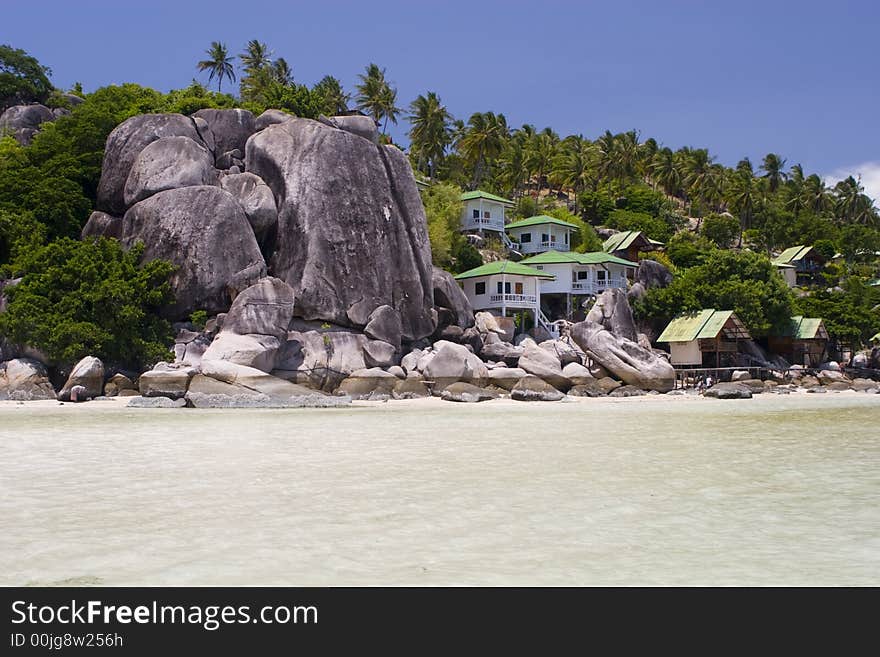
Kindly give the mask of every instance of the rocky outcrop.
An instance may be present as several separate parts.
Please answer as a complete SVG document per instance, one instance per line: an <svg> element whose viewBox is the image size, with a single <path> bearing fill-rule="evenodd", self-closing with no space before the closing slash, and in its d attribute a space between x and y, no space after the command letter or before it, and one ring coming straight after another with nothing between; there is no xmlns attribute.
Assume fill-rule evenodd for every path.
<svg viewBox="0 0 880 657"><path fill-rule="evenodd" d="M220 178L220 184L221 188L233 195L241 204L258 240L263 243L276 227L278 215L274 197L271 190L261 178L252 173L245 173L225 175Z"/></svg>
<svg viewBox="0 0 880 657"><path fill-rule="evenodd" d="M752 398L752 392L749 387L740 383L732 382L720 383L715 385L704 392L703 396L711 398L724 399L748 399Z"/></svg>
<svg viewBox="0 0 880 657"><path fill-rule="evenodd" d="M545 381L554 387L564 392L570 388L571 383L563 374L559 358L548 350L536 345L527 345L519 359L518 367L531 374Z"/></svg>
<svg viewBox="0 0 880 657"><path fill-rule="evenodd" d="M243 209L233 196L217 187L209 186L195 186L161 192L133 206L123 217L119 240L128 248L141 241L146 245L142 260L164 259L178 267L171 277L171 285L176 301L162 311L171 318L187 318L194 310L205 310L209 313L224 312L229 306L231 290L241 290L266 275L266 267L256 239Z"/></svg>
<svg viewBox="0 0 880 657"><path fill-rule="evenodd" d="M369 315L367 323L364 329L365 335L374 340L382 341L391 345L398 351L401 345L402 327L400 316L391 306L383 305L378 307Z"/></svg>
<svg viewBox="0 0 880 657"><path fill-rule="evenodd" d="M55 392L49 380L46 367L38 361L26 358L17 358L0 363L0 400L28 401L41 400L52 400L56 398Z"/></svg>
<svg viewBox="0 0 880 657"><path fill-rule="evenodd" d="M449 311L452 324L464 329L474 326L474 314L467 297L452 275L444 270L434 266L432 270L433 302L438 311L442 309Z"/></svg>
<svg viewBox="0 0 880 657"><path fill-rule="evenodd" d="M95 357L87 356L79 361L74 367L58 395L59 400L66 401L71 398L71 390L78 385L84 389L79 401L103 395L105 373L104 366L101 360Z"/></svg>
<svg viewBox="0 0 880 657"><path fill-rule="evenodd" d="M558 401L564 398L565 394L539 377L530 375L521 379L511 391L511 399L519 401Z"/></svg>
<svg viewBox="0 0 880 657"><path fill-rule="evenodd" d="M237 109L201 109L191 115L205 121L213 136L215 157L219 158L225 153L238 149L239 153L244 153L247 139L257 131L254 116L249 110Z"/></svg>
<svg viewBox="0 0 880 657"><path fill-rule="evenodd" d="M390 397L400 381L396 376L377 367L355 371L341 382L335 394L345 394L354 399L376 399L379 395Z"/></svg>
<svg viewBox="0 0 880 657"><path fill-rule="evenodd" d="M433 304L432 267L424 211L406 155L393 146L378 147L362 137L309 120L296 118L270 126L250 137L246 150L246 169L262 178L271 188L278 203L279 216L275 251L270 263L273 273L292 286L296 294L296 315L308 320L323 320L344 326L363 328L376 308L387 304L400 314L403 339L410 341L430 335L436 327L431 312Z"/></svg>
<svg viewBox="0 0 880 657"><path fill-rule="evenodd" d="M121 218L113 216L101 211L93 211L81 232L82 239L103 237L120 239L123 224Z"/></svg>
<svg viewBox="0 0 880 657"><path fill-rule="evenodd" d="M175 367L166 363L158 363L152 370L142 373L138 380L140 394L144 397L166 397L172 399L179 399L185 396L190 381L197 373L196 369L184 366L180 367Z"/></svg>
<svg viewBox="0 0 880 657"><path fill-rule="evenodd" d="M500 367L489 370L487 384L495 386L510 391L517 385L520 380L530 375L524 370L520 368L503 367Z"/></svg>
<svg viewBox="0 0 880 657"><path fill-rule="evenodd" d="M635 342L613 334L596 323L586 321L573 325L572 336L575 342L612 374L623 382L646 390L669 391L674 387L675 373L674 368L664 359L652 352L641 347Z"/></svg>
<svg viewBox="0 0 880 657"><path fill-rule="evenodd" d="M211 155L204 145L184 136L173 136L160 138L144 147L134 160L124 186L123 196L126 208L159 192L182 187L216 184L216 176Z"/></svg>
<svg viewBox="0 0 880 657"><path fill-rule="evenodd" d="M125 185L133 165L141 151L153 142L164 137L178 136L187 137L204 146L205 142L200 136L192 119L180 114L144 114L129 118L114 129L108 137L105 148L101 174L97 192L97 208L112 215L121 216L127 209L124 196Z"/></svg>
<svg viewBox="0 0 880 657"><path fill-rule="evenodd" d="M341 381L356 371L367 369L364 351L368 339L364 334L347 330L293 330L288 333L287 340L278 359L274 375L329 392L337 388Z"/></svg>
<svg viewBox="0 0 880 657"><path fill-rule="evenodd" d="M324 124L359 136L377 145L379 141L378 128L374 120L370 117L357 115L351 116L340 116L328 117L322 116L317 120Z"/></svg>
<svg viewBox="0 0 880 657"><path fill-rule="evenodd" d="M499 397L498 393L464 382L455 382L444 388L440 396L442 400L447 401L470 403L475 403L483 401L488 401Z"/></svg>
<svg viewBox="0 0 880 657"><path fill-rule="evenodd" d="M664 288L672 283L673 276L667 267L653 260L647 259L642 259L639 263L635 278L636 282L641 283L645 290L655 288Z"/></svg>
<svg viewBox="0 0 880 657"><path fill-rule="evenodd" d="M10 107L0 114L0 137L10 135L23 146L29 145L39 130L42 123L54 121L57 117L50 109L40 104L30 104L26 105L18 105Z"/></svg>
<svg viewBox="0 0 880 657"><path fill-rule="evenodd" d="M295 117L293 115L278 109L267 109L255 119L255 128L257 132L264 129L271 125L279 123L283 123Z"/></svg>
<svg viewBox="0 0 880 657"><path fill-rule="evenodd" d="M625 291L617 288L611 288L604 291L597 299L594 305L587 315L586 321L596 323L617 336L633 342L637 341L637 333L630 305Z"/></svg>
<svg viewBox="0 0 880 657"><path fill-rule="evenodd" d="M434 382L434 392L441 391L454 382L464 382L479 386L485 385L488 377L488 370L482 361L464 346L445 341L438 341L434 346L434 351L424 367L420 367L426 379Z"/></svg>

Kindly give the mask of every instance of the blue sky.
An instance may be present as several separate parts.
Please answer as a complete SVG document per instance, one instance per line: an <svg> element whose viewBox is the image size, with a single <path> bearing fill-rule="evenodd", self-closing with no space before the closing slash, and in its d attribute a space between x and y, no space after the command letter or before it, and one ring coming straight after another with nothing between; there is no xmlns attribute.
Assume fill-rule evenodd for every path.
<svg viewBox="0 0 880 657"><path fill-rule="evenodd" d="M79 80L87 90L129 80L164 90L186 85L197 74L195 64L213 39L225 42L237 54L251 37L260 39L291 64L298 82L313 83L328 73L340 78L349 91L368 62L378 62L397 86L402 105L428 90L437 92L456 117L465 119L475 111L503 112L513 127L526 123L594 138L602 132L635 129L671 147L707 147L723 164L732 165L746 155L756 163L770 150L829 178L860 172L871 196L880 197L880 131L877 127L880 2L802 2L593 1L419 2L212 0L130 2L103 0L2 0L0 40L24 49L52 68L55 85L66 87ZM398 142L405 142L405 122L392 131Z"/></svg>

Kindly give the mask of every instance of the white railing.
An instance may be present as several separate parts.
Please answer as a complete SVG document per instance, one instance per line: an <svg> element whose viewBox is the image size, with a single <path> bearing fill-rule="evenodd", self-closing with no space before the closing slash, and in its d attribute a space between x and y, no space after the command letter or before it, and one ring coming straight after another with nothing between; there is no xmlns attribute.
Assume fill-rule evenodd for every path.
<svg viewBox="0 0 880 657"><path fill-rule="evenodd" d="M510 294L494 294L489 296L492 303L519 304L532 306L537 303L537 295Z"/></svg>
<svg viewBox="0 0 880 657"><path fill-rule="evenodd" d="M469 218L464 221L463 228L465 230L489 230L504 233L504 223L502 219Z"/></svg>
<svg viewBox="0 0 880 657"><path fill-rule="evenodd" d="M627 281L625 277L612 277L614 278L597 281L583 280L570 282L569 292L576 294L596 294L600 293L606 289L612 288L627 289Z"/></svg>
<svg viewBox="0 0 880 657"><path fill-rule="evenodd" d="M521 248L518 250L525 254L526 253L541 253L550 250L565 251L569 251L569 245L561 241L557 241L552 241L530 242L521 243Z"/></svg>

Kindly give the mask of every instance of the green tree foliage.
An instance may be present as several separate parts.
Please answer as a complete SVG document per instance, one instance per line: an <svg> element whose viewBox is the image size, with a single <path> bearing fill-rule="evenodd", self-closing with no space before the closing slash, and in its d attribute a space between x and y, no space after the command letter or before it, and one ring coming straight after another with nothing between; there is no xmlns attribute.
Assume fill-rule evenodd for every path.
<svg viewBox="0 0 880 657"><path fill-rule="evenodd" d="M830 338L858 347L866 343L880 328L880 313L876 309L880 301L880 288L868 286L861 278L851 277L843 284L843 291L826 290L816 290L811 295L795 299L794 306L797 314L812 317L822 317Z"/></svg>
<svg viewBox="0 0 880 657"><path fill-rule="evenodd" d="M43 102L47 100L54 89L48 77L52 74L50 69L42 65L33 57L29 55L23 50L14 48L8 44L0 45L0 112L13 105L31 102Z"/></svg>
<svg viewBox="0 0 880 657"><path fill-rule="evenodd" d="M396 125L398 116L402 110L396 106L397 98L397 91L385 78L386 70L371 62L366 68L365 72L358 77L360 81L356 86L358 108L368 113L379 126L384 122L383 133L389 120Z"/></svg>
<svg viewBox="0 0 880 657"><path fill-rule="evenodd" d="M206 51L208 58L197 63L197 67L200 72L209 72L209 84L216 76L218 85L218 92L222 92L222 82L224 78L228 79L231 83L236 77L233 62L233 57L229 55L226 45L220 42L214 41Z"/></svg>
<svg viewBox="0 0 880 657"><path fill-rule="evenodd" d="M720 214L710 213L703 220L701 225L700 232L704 237L716 245L721 248L729 248L737 238L740 232L740 222L734 216L727 214Z"/></svg>
<svg viewBox="0 0 880 657"><path fill-rule="evenodd" d="M666 242L671 236L671 229L665 221L645 213L619 209L615 209L609 215L607 222L608 226L622 231L626 230L641 231L651 239Z"/></svg>
<svg viewBox="0 0 880 657"><path fill-rule="evenodd" d="M170 324L158 317L158 311L172 299L168 279L173 268L169 263L154 261L139 266L143 249L137 246L126 253L115 240L100 239L94 242L81 242L64 238L20 256L18 262L24 276L20 284L8 290L7 311L0 316L0 332L13 342L25 343L43 350L51 360L61 363L72 363L87 355L95 355L110 363L133 367L149 366L167 355L167 345L172 338Z"/></svg>
<svg viewBox="0 0 880 657"><path fill-rule="evenodd" d="M454 273L460 273L483 265L483 259L478 249L464 239L460 239L454 248L453 255L453 263L450 270Z"/></svg>
<svg viewBox="0 0 880 657"><path fill-rule="evenodd" d="M422 199L425 209L427 219L428 231L431 244L433 263L441 267L451 268L456 239L460 237L459 230L463 205L460 199L461 189L448 183L438 183L428 187L421 192Z"/></svg>
<svg viewBox="0 0 880 657"><path fill-rule="evenodd" d="M576 215L562 207L546 209L545 214L578 226L578 231L572 235L571 250L583 253L588 252L602 251L603 243L593 227Z"/></svg>
<svg viewBox="0 0 880 657"><path fill-rule="evenodd" d="M669 259L677 268L685 269L702 264L710 253L715 250L715 245L704 237L695 235L689 232L681 232L673 236L667 243L666 252Z"/></svg>
<svg viewBox="0 0 880 657"><path fill-rule="evenodd" d="M411 128L409 132L410 142L410 152L414 158L418 169L432 177L436 174L437 167L441 163L447 147L450 143L452 138L452 116L443 105L439 97L433 92L428 92L426 96L419 95L410 106L410 117Z"/></svg>
<svg viewBox="0 0 880 657"><path fill-rule="evenodd" d="M636 302L634 310L639 317L666 322L679 313L711 308L735 311L754 337L764 336L773 330L784 328L792 315L792 299L790 291L767 257L756 253L715 250L708 254L702 264L692 267L675 278L670 286L664 289L652 288L641 301Z"/></svg>
<svg viewBox="0 0 880 657"><path fill-rule="evenodd" d="M312 89L312 93L321 101L321 113L329 116L340 115L348 112L348 106L351 100L350 95L345 92L340 81L333 76L327 75L318 82Z"/></svg>
<svg viewBox="0 0 880 657"><path fill-rule="evenodd" d="M31 213L16 213L0 210L0 278L11 278L17 276L18 270L16 263L23 255L36 251L45 243L46 235L46 230L45 226L36 221Z"/></svg>

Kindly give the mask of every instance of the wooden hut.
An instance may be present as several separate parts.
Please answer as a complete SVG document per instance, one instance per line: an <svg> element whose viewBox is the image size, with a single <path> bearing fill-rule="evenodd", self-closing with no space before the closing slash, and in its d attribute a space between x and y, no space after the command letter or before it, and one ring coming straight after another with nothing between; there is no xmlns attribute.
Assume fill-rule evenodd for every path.
<svg viewBox="0 0 880 657"><path fill-rule="evenodd" d="M735 365L735 357L738 352L738 341L751 339L749 332L732 310L705 309L701 311L680 315L673 319L656 341L668 343L670 347L670 362L675 366L718 367Z"/></svg>
<svg viewBox="0 0 880 657"><path fill-rule="evenodd" d="M825 360L827 353L828 333L821 318L811 318L800 316L791 317L790 322L781 335L774 335L768 336L768 346L770 351L786 359L789 363L802 365L806 367L816 366Z"/></svg>

